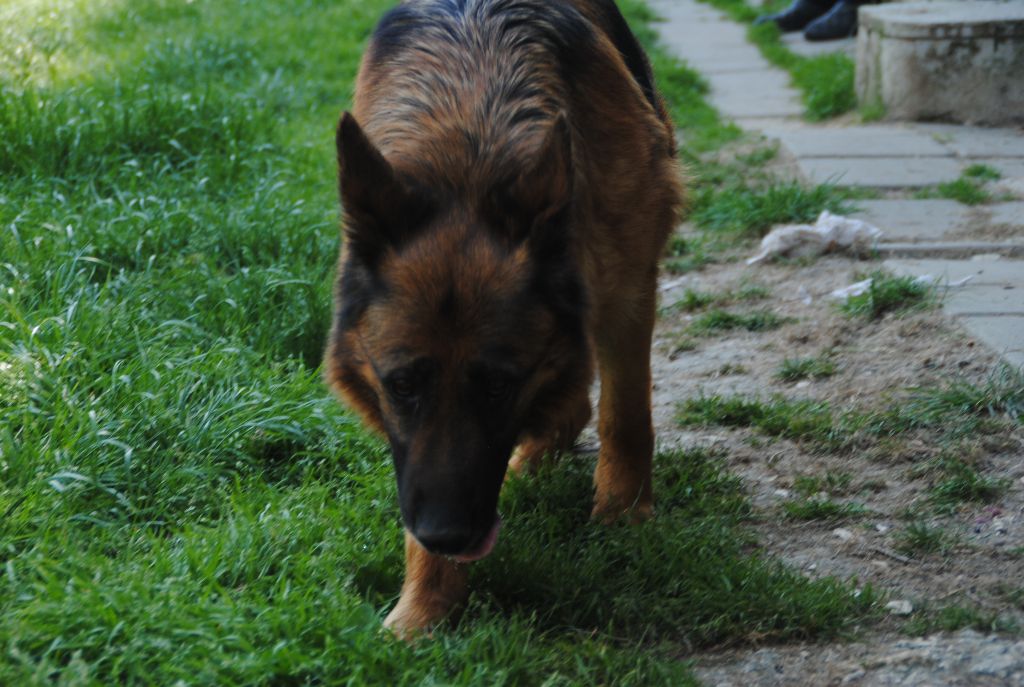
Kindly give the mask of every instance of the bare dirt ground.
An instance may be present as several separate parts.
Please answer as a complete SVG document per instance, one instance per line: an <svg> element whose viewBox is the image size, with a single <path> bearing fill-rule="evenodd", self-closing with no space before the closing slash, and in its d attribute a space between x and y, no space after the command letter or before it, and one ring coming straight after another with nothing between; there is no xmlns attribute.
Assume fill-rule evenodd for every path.
<svg viewBox="0 0 1024 687"><path fill-rule="evenodd" d="M1024 580L1024 437L1022 429L968 438L969 458L985 475L1008 479L1008 488L995 503L964 504L944 516L927 507L928 490L935 478L925 469L942 448L925 435L878 443L862 451L828 451L758 434L749 428L680 428L675 419L679 402L703 394L826 400L836 408L884 409L906 396L908 387L939 385L956 378L982 384L998 366L998 356L969 337L937 308L870 321L843 316L827 294L879 266L874 262L841 257L825 257L813 262L745 266L742 261L714 265L683 277L663 276L662 313L655 335L653 358L655 422L660 446L713 446L721 449L730 469L742 478L756 511L754 525L763 550L810 576L831 575L871 585L894 600L910 602L914 615L894 615L847 641L828 644L780 646L706 653L692 658L707 685L1024 685L1024 643L1012 635L983 635L970 630L915 638L905 631L908 617L956 604L1021 622L1024 606L1019 596ZM715 294L752 285L767 287L771 294L762 300L728 306L734 312L768 309L793 321L771 332L734 331L694 337L684 331L695 314L671 309L687 288ZM786 520L780 503L793 497L796 478L830 474L849 474L849 480L835 500L862 504L867 512L859 517L830 522ZM913 555L899 554L899 538L909 523L908 512L945 532L955 543L948 552ZM837 369L833 377L784 383L775 374L785 358L818 356L827 350Z"/></svg>

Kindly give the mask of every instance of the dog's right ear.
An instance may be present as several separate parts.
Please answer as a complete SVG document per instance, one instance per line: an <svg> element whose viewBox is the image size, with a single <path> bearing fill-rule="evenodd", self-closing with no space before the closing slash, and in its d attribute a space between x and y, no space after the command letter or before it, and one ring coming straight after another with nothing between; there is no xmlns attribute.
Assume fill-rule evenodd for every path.
<svg viewBox="0 0 1024 687"><path fill-rule="evenodd" d="M386 159L367 137L350 112L345 112L340 119L336 134L336 140L341 203L346 217L345 226L347 239L363 258L373 259L389 246L397 246L411 227L425 215L425 204L403 185Z"/></svg>

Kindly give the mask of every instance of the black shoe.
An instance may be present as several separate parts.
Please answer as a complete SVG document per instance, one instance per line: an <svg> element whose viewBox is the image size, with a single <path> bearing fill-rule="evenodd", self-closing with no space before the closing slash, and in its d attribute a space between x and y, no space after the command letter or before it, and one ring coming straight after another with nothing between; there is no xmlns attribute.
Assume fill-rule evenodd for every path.
<svg viewBox="0 0 1024 687"><path fill-rule="evenodd" d="M857 16L859 4L848 0L840 0L830 11L807 25L804 31L804 37L809 41L824 41L845 38L855 35L857 31Z"/></svg>
<svg viewBox="0 0 1024 687"><path fill-rule="evenodd" d="M795 0L788 8L776 14L758 17L754 22L755 25L764 24L770 22L774 22L782 32L800 31L813 21L829 12L837 0Z"/></svg>

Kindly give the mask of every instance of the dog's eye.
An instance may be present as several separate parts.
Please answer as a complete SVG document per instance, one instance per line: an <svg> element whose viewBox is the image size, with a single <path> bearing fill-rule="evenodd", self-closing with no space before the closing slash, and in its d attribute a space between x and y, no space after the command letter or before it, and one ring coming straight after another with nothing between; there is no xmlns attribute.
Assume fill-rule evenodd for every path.
<svg viewBox="0 0 1024 687"><path fill-rule="evenodd" d="M389 393L398 400L405 401L412 399L416 394L417 390L414 381L410 376L402 376L394 377L388 380L387 385Z"/></svg>
<svg viewBox="0 0 1024 687"><path fill-rule="evenodd" d="M486 381L485 392L489 400L499 400L507 396L511 388L511 382L509 378L505 376L492 376Z"/></svg>

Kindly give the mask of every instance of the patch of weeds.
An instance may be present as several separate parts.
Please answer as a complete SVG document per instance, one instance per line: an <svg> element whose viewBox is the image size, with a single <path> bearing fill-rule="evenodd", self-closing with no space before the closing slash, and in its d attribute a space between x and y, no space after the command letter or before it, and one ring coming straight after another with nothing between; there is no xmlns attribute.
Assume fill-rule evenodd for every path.
<svg viewBox="0 0 1024 687"><path fill-rule="evenodd" d="M941 462L939 467L942 477L929 491L930 500L940 512L950 512L963 502L989 503L998 498L1008 488L1008 480L983 476L972 466L960 458L948 457Z"/></svg>
<svg viewBox="0 0 1024 687"><path fill-rule="evenodd" d="M665 272L674 275L680 275L700 270L707 265L716 262L717 258L713 255L707 241L695 238L686 238L674 236L667 245L665 253L666 257L662 265Z"/></svg>
<svg viewBox="0 0 1024 687"><path fill-rule="evenodd" d="M740 375L747 374L748 371L746 367L740 364L726 363L721 366L715 373L718 376Z"/></svg>
<svg viewBox="0 0 1024 687"><path fill-rule="evenodd" d="M691 289L686 289L681 297L662 310L666 312L673 311L694 312L705 308L713 304L722 305L739 302L746 302L762 300L770 296L771 292L767 287L756 284L744 284L740 288L719 293L704 292Z"/></svg>
<svg viewBox="0 0 1024 687"><path fill-rule="evenodd" d="M699 346L698 342L690 337L680 336L673 340L668 354L669 360L674 360L684 353L697 350Z"/></svg>
<svg viewBox="0 0 1024 687"><path fill-rule="evenodd" d="M710 293L697 291L692 289L686 289L681 297L665 309L670 310L688 312L692 312L703 309L716 301L716 296Z"/></svg>
<svg viewBox="0 0 1024 687"><path fill-rule="evenodd" d="M866 277L871 279L871 283L864 293L850 297L838 307L846 315L862 317L869 319L878 319L888 313L900 313L928 307L934 307L939 301L938 295L934 286L917 281L913 276L897 277L877 270Z"/></svg>
<svg viewBox="0 0 1024 687"><path fill-rule="evenodd" d="M879 121L885 118L887 113L887 109L884 103L880 101L864 105L859 110L862 122L867 123Z"/></svg>
<svg viewBox="0 0 1024 687"><path fill-rule="evenodd" d="M1012 619L1001 616L997 613L983 610L979 608L951 605L935 610L925 609L915 614L903 627L903 632L912 636L922 636L942 631L951 632L969 628L980 632L989 633L1017 634L1020 630L1019 625Z"/></svg>
<svg viewBox="0 0 1024 687"><path fill-rule="evenodd" d="M1024 372L1008 365L1001 365L980 385L963 380L953 380L940 387L916 388L908 409L926 420L935 420L957 414L987 417L1007 417L1018 422L1024 419Z"/></svg>
<svg viewBox="0 0 1024 687"><path fill-rule="evenodd" d="M787 500L781 504L784 513L788 519L807 521L832 521L863 516L869 512L862 504L854 503L844 503L825 498L807 498L796 500Z"/></svg>
<svg viewBox="0 0 1024 687"><path fill-rule="evenodd" d="M940 527L931 527L922 521L918 520L911 523L895 537L895 550L910 556L915 556L929 554L940 554L944 556L951 552L957 544L957 538Z"/></svg>
<svg viewBox="0 0 1024 687"><path fill-rule="evenodd" d="M958 178L952 181L940 183L934 187L921 189L915 194L915 198L944 198L957 201L966 205L976 205L983 204L993 201L993 196L984 186L985 182L1001 179L1001 172L987 165L981 164L974 164L965 169Z"/></svg>
<svg viewBox="0 0 1024 687"><path fill-rule="evenodd" d="M995 181L1002 178L1002 174L996 169L990 166L983 164L972 164L963 171L962 176L983 181Z"/></svg>
<svg viewBox="0 0 1024 687"><path fill-rule="evenodd" d="M728 292L728 296L729 300L737 302L745 302L763 300L771 296L771 289L763 285L751 283L745 283L738 289Z"/></svg>
<svg viewBox="0 0 1024 687"><path fill-rule="evenodd" d="M793 382L805 379L819 379L828 378L836 373L836 365L826 356L795 358L787 358L782 362L775 376L782 381Z"/></svg>
<svg viewBox="0 0 1024 687"><path fill-rule="evenodd" d="M807 499L820 493L826 493L832 495L842 495L849 491L852 481L852 477L849 473L828 471L824 476L806 475L797 476L794 480L793 490Z"/></svg>
<svg viewBox="0 0 1024 687"><path fill-rule="evenodd" d="M952 181L940 183L937 187L937 196L952 200L968 205L977 205L987 203L992 199L991 194L976 181L965 176Z"/></svg>
<svg viewBox="0 0 1024 687"><path fill-rule="evenodd" d="M777 329L783 325L793 321L791 318L783 317L769 310L764 310L747 313L736 313L716 308L694 319L688 328L689 332L696 335L706 335L722 331L743 330L754 332L768 331Z"/></svg>
<svg viewBox="0 0 1024 687"><path fill-rule="evenodd" d="M778 398L767 401L741 397L703 396L685 401L680 407L677 420L682 426L710 426L749 427L756 428L766 435L797 440L810 440L823 443L828 442L832 433L832 414L827 404L808 400L795 401Z"/></svg>
<svg viewBox="0 0 1024 687"><path fill-rule="evenodd" d="M1015 608L1024 612L1024 587L1007 584L1000 584L997 589L1000 596L1005 599Z"/></svg>
<svg viewBox="0 0 1024 687"><path fill-rule="evenodd" d="M767 401L741 396L702 396L680 404L679 422L684 425L753 427L768 435L812 441L821 449L840 450L860 447L888 460L890 455L902 451L903 437L927 429L930 438L923 457L915 453L906 459L917 460L935 455L941 447L951 457L937 464L942 481L937 487L942 499L966 497L970 500L984 500L993 496L1005 483L977 475L966 461L952 453L970 448L971 437L1005 434L1013 427L1009 419L1019 423L1024 402L1024 385L1021 373L1009 367L1002 367L981 386L962 381L952 382L944 386L911 389L909 396L879 410L850 409L834 412L828 403L775 397Z"/></svg>
<svg viewBox="0 0 1024 687"><path fill-rule="evenodd" d="M923 429L934 429L942 443L952 443L962 446L965 440L981 438L990 444L996 442L1024 417L1024 375L1018 370L1005 365L998 367L983 383L978 384L961 379L948 381L940 386L910 388L908 397L886 409L865 413L849 412L843 419L849 432L860 432L886 441L912 430Z"/></svg>
<svg viewBox="0 0 1024 687"><path fill-rule="evenodd" d="M849 194L837 187L826 183L808 188L796 182L776 182L766 187L760 188L732 185L720 190L704 189L695 198L691 220L703 229L716 232L733 233L755 237L760 237L776 224L813 222L824 209L845 215L852 210L847 201Z"/></svg>
<svg viewBox="0 0 1024 687"><path fill-rule="evenodd" d="M746 166L759 167L776 158L778 154L778 148L776 144L775 146L766 146L758 148L752 152L737 156L737 161Z"/></svg>

